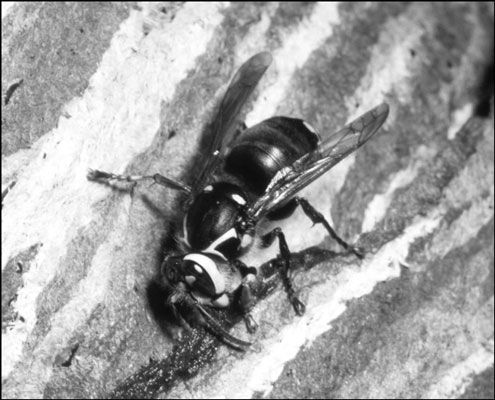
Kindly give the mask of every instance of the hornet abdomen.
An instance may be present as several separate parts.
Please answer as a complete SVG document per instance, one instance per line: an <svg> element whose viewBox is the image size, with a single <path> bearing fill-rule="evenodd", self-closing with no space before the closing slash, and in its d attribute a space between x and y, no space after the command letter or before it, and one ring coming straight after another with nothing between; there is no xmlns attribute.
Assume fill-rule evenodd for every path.
<svg viewBox="0 0 495 400"><path fill-rule="evenodd" d="M248 190L256 196L263 194L274 175L283 168L291 165L298 159L305 154L316 149L319 139L314 129L302 120L285 117L272 117L242 132L233 145L225 161L225 171L234 176L242 182ZM268 215L270 219L282 219L291 214L297 205L292 201Z"/></svg>

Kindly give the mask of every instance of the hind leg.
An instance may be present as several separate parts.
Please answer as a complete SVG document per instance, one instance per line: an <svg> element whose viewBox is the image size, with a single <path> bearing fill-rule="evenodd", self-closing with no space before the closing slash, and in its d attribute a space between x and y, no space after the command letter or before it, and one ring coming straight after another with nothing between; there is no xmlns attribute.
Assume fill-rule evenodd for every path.
<svg viewBox="0 0 495 400"><path fill-rule="evenodd" d="M319 223L323 225L334 240L346 250L351 252L361 259L364 257L362 250L349 244L342 239L341 239L321 213L316 210L306 199L297 197L293 200L301 207L308 218L315 224Z"/></svg>

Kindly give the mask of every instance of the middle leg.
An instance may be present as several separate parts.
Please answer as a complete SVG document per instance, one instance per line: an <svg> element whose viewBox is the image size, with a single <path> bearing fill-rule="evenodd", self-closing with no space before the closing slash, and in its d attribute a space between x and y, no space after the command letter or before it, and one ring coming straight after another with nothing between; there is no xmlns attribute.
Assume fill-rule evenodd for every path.
<svg viewBox="0 0 495 400"><path fill-rule="evenodd" d="M277 227L270 232L262 236L263 245L266 247L270 246L276 238L278 239L280 252L279 257L276 261L276 266L280 274L285 290L292 305L297 315L302 316L305 311L305 305L298 298L293 287L292 282L289 276L291 254L288 247L286 240L281 228Z"/></svg>

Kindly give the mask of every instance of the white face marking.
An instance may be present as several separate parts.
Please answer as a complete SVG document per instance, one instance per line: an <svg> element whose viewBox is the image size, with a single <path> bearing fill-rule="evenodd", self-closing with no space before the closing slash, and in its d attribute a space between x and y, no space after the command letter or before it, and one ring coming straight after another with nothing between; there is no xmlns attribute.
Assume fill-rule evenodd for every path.
<svg viewBox="0 0 495 400"><path fill-rule="evenodd" d="M203 190L203 192L211 192L213 190L213 186L211 185L206 186Z"/></svg>
<svg viewBox="0 0 495 400"><path fill-rule="evenodd" d="M309 131L316 134L317 133L315 129L308 123L305 121L303 121L303 123Z"/></svg>
<svg viewBox="0 0 495 400"><path fill-rule="evenodd" d="M196 271L200 274L204 273L203 272L203 270L200 266L196 265L194 266Z"/></svg>
<svg viewBox="0 0 495 400"><path fill-rule="evenodd" d="M205 296L197 291L192 291L191 294L200 304L212 306L218 308L223 308L227 307L230 303L228 296L225 294L222 295L218 298L214 300L209 297Z"/></svg>
<svg viewBox="0 0 495 400"><path fill-rule="evenodd" d="M183 260L189 260L199 265L194 267L198 273L201 268L198 267L201 266L204 270L210 277L215 287L215 293L218 294L225 292L225 282L223 277L219 271L214 261L209 257L202 254L192 253L185 256Z"/></svg>
<svg viewBox="0 0 495 400"><path fill-rule="evenodd" d="M231 198L237 203L241 205L245 205L246 204L246 200L241 196L237 194L232 194Z"/></svg>
<svg viewBox="0 0 495 400"><path fill-rule="evenodd" d="M223 294L223 295L216 299L211 302L212 305L218 308L223 308L228 306L229 304L229 299L227 295L225 294Z"/></svg>

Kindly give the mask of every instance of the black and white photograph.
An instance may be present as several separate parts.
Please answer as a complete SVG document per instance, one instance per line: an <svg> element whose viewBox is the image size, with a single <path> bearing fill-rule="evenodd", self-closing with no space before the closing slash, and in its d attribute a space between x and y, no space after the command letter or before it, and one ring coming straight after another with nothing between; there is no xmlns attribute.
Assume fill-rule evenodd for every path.
<svg viewBox="0 0 495 400"><path fill-rule="evenodd" d="M494 2L2 2L1 197L2 278L1 397L7 399L213 398L362 399L494 399Z"/></svg>

